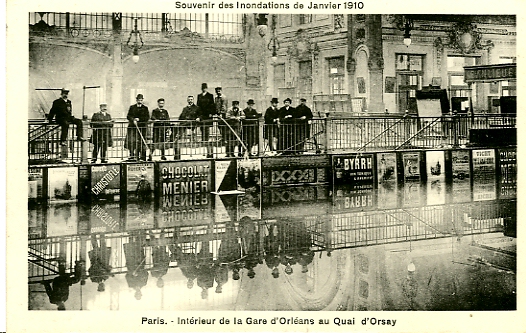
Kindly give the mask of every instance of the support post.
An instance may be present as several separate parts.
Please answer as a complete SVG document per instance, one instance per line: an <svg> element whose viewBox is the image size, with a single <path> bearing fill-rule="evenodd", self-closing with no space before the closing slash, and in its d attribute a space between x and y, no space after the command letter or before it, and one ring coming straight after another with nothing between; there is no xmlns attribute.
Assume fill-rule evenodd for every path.
<svg viewBox="0 0 526 333"><path fill-rule="evenodd" d="M264 153L264 147L265 149L264 142L264 119L265 118L262 117L258 118L258 156L262 156Z"/></svg>

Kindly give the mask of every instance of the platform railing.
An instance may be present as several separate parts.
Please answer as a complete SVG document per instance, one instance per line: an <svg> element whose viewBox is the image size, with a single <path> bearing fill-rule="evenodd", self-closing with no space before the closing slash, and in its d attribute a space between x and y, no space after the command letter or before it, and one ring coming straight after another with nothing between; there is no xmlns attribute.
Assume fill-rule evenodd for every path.
<svg viewBox="0 0 526 333"><path fill-rule="evenodd" d="M240 157L248 154L252 156L317 154L335 152L369 151L409 149L426 149L456 147L469 144L469 132L473 129L516 128L516 116L481 114L483 115L454 115L438 117L397 116L371 117L326 117L307 120L286 120L272 124L264 124L263 119L236 121L217 118L205 121L186 121L174 120L159 122L150 122L141 130L142 138L137 128L130 127L127 119L116 119L108 131L111 135L111 139L103 135L100 140L100 129L86 120L84 124L85 138L90 140L84 144L75 139L75 125L70 125L67 146L60 146L60 128L55 124L40 123L32 121L28 127L28 155L30 164L49 163L60 161L79 163L91 160L96 144L108 146L105 160L112 162L120 162L136 155L139 159L168 160L182 160L208 158ZM132 154L133 144L137 148L137 152ZM130 144L130 135L135 137ZM102 160L99 152L98 161Z"/></svg>

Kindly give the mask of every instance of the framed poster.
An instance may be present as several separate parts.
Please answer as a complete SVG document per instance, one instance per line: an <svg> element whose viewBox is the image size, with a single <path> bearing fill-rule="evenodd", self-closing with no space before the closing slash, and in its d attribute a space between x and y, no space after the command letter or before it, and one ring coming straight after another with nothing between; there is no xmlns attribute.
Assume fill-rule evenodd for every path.
<svg viewBox="0 0 526 333"><path fill-rule="evenodd" d="M392 183L396 184L397 180L396 153L377 153L377 174L378 184L388 183Z"/></svg>
<svg viewBox="0 0 526 333"><path fill-rule="evenodd" d="M444 151L426 151L426 172L428 180L435 180L439 179L444 180L445 178L445 158Z"/></svg>
<svg viewBox="0 0 526 333"><path fill-rule="evenodd" d="M241 191L259 191L261 187L261 159L243 159L238 161L237 162L237 189Z"/></svg>
<svg viewBox="0 0 526 333"><path fill-rule="evenodd" d="M78 171L77 167L59 167L55 168L48 168L48 188L49 198L51 202L72 201L76 201L78 194Z"/></svg>
<svg viewBox="0 0 526 333"><path fill-rule="evenodd" d="M472 157L473 175L474 179L477 178L487 178L489 179L494 178L496 170L495 169L495 149L479 149L472 151Z"/></svg>
<svg viewBox="0 0 526 333"><path fill-rule="evenodd" d="M374 167L373 160L373 154L351 154L347 155L333 155L333 163L334 185L351 185L355 186L359 184L369 184L373 185L374 181L373 172Z"/></svg>
<svg viewBox="0 0 526 333"><path fill-rule="evenodd" d="M207 193L211 192L211 161L178 161L176 162L164 162L158 164L158 190L161 196L199 193Z"/></svg>
<svg viewBox="0 0 526 333"><path fill-rule="evenodd" d="M416 180L420 179L420 155L417 151L416 153L402 153L403 171L404 179L409 180Z"/></svg>
<svg viewBox="0 0 526 333"><path fill-rule="evenodd" d="M453 182L463 181L461 180L467 180L469 184L470 172L470 165L469 150L455 150L451 152L452 156L451 160L452 166L452 172Z"/></svg>
<svg viewBox="0 0 526 333"><path fill-rule="evenodd" d="M28 168L28 199L33 200L39 200L44 198L44 185L43 187L44 181L44 168Z"/></svg>
<svg viewBox="0 0 526 333"><path fill-rule="evenodd" d="M141 180L144 180L153 185L154 183L154 163L141 163L137 164L126 164L126 191L129 193L137 193L138 186Z"/></svg>
<svg viewBox="0 0 526 333"><path fill-rule="evenodd" d="M99 199L110 199L116 201L120 201L121 177L121 166L116 164L112 165L95 165L91 166L91 184L90 189L92 197Z"/></svg>
<svg viewBox="0 0 526 333"><path fill-rule="evenodd" d="M237 191L238 187L238 182L237 175L238 177L236 158L231 160L216 160L214 163L214 169L215 175L214 180L216 193L222 192Z"/></svg>

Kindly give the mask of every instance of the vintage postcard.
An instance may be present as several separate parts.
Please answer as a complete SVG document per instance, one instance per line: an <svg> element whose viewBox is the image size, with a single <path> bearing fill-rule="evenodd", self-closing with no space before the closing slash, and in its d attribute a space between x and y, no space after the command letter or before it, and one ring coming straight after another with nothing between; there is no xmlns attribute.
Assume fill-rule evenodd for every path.
<svg viewBox="0 0 526 333"><path fill-rule="evenodd" d="M372 1L181 1L61 3L17 0L7 3L7 284L7 330L15 332L188 332L192 331L391 332L521 332L526 325L520 297L523 262L518 243L518 145L522 116L517 112L518 80L517 65L521 60L522 4L517 0L426 3L416 1L392 3Z"/></svg>

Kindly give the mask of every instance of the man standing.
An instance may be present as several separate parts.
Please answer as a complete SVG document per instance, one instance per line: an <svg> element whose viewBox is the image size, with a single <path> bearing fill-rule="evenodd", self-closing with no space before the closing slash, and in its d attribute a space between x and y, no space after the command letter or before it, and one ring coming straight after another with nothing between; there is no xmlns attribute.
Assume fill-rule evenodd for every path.
<svg viewBox="0 0 526 333"><path fill-rule="evenodd" d="M212 124L210 121L216 112L213 94L208 92L208 87L207 83L202 83L202 93L198 95L197 100L197 105L199 108L199 115L196 119L197 122L202 121L201 126L201 134L202 140L206 146L207 152L207 157L212 157L211 148L208 143L209 137L210 128Z"/></svg>
<svg viewBox="0 0 526 333"><path fill-rule="evenodd" d="M264 135L268 142L269 148L271 151L275 150L274 139L278 137L279 110L278 109L278 98L272 98L271 102L271 106L266 110L264 117L265 128Z"/></svg>
<svg viewBox="0 0 526 333"><path fill-rule="evenodd" d="M296 146L293 150L298 153L303 152L305 143L310 134L310 123L313 117L312 111L306 104L306 99L301 97L300 101L300 105L296 107L295 118L296 118L295 123L296 121L295 136Z"/></svg>
<svg viewBox="0 0 526 333"><path fill-rule="evenodd" d="M90 141L94 146L92 157L92 163L96 163L97 159L98 152L100 149L101 163L107 163L106 154L107 148L112 146L112 138L111 129L113 126L113 121L110 114L107 111L107 103L100 103L100 112L94 113L91 119L90 126L93 128L93 132Z"/></svg>
<svg viewBox="0 0 526 333"><path fill-rule="evenodd" d="M194 134L196 129L195 121L200 117L200 109L194 102L194 97L190 95L187 97L187 101L188 105L184 107L179 117L180 122L178 128L176 135L180 138L186 134L187 129L191 129L191 142L193 143L195 138ZM179 159L181 154L177 151L175 159Z"/></svg>
<svg viewBox="0 0 526 333"><path fill-rule="evenodd" d="M279 109L279 121L280 127L278 141L278 150L284 154L292 154L295 147L293 131L295 110L291 105L292 101L290 98L284 99L284 106Z"/></svg>
<svg viewBox="0 0 526 333"><path fill-rule="evenodd" d="M84 141L83 134L82 135L83 125L81 120L76 118L72 114L72 106L71 102L68 98L69 90L62 88L61 91L61 98L57 99L53 102L52 107L48 116L47 120L51 122L55 117L57 124L61 126L60 144L65 147L68 134L69 125L72 123L76 125L77 129L76 131L77 139L80 141Z"/></svg>
<svg viewBox="0 0 526 333"><path fill-rule="evenodd" d="M253 146L258 144L259 139L258 128L258 124L257 120L261 117L261 113L258 113L254 107L255 103L253 99L249 99L247 102L247 107L243 111L245 118L242 123L242 129L243 141L248 151L248 155L251 156Z"/></svg>
<svg viewBox="0 0 526 333"><path fill-rule="evenodd" d="M164 109L165 101L163 97L157 100L158 108L152 110L151 120L153 121L153 139L154 147L157 147L157 149L161 150L161 160L166 160L165 151L165 143L171 139L172 135L172 130L170 126L168 110Z"/></svg>
<svg viewBox="0 0 526 333"><path fill-rule="evenodd" d="M222 139L226 147L226 157L234 157L234 149L237 144L239 148L239 154L241 154L241 149L240 144L236 135L239 136L241 127L240 123L244 116L242 111L239 107L239 101L233 101L232 106L226 113L223 118L230 127L229 127L223 122L219 124L220 131L222 135Z"/></svg>
<svg viewBox="0 0 526 333"><path fill-rule="evenodd" d="M146 149L145 144L141 139L146 137L147 125L148 121L150 118L148 107L143 104L143 100L144 98L142 94L138 94L136 98L137 103L130 106L127 116L128 122L127 135L125 143L125 148L129 149L130 153L129 161L135 161L139 159L146 161Z"/></svg>
<svg viewBox="0 0 526 333"><path fill-rule="evenodd" d="M215 115L225 118L226 116L227 111L228 107L228 102L226 98L227 97L222 94L222 87L216 87L215 89L216 95L214 100L215 106ZM217 127L218 128L222 138L224 136L223 131L227 129L222 126ZM207 156L208 157L213 157L211 150Z"/></svg>

